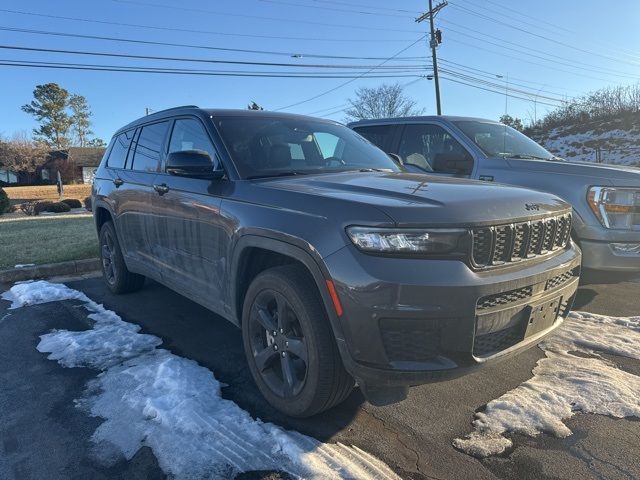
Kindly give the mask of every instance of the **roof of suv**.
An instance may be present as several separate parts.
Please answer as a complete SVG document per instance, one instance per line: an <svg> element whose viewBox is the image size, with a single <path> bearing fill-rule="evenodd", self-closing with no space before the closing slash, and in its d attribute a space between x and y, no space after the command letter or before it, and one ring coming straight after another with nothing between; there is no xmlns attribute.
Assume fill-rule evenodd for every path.
<svg viewBox="0 0 640 480"><path fill-rule="evenodd" d="M429 116L420 116L398 117L362 120L349 123L349 127L368 125L404 124L405 123L431 121L439 121L443 120L451 122L460 121L477 121L499 123L495 121L482 118L458 116L443 116L445 115L438 116L433 115Z"/></svg>
<svg viewBox="0 0 640 480"><path fill-rule="evenodd" d="M198 112L213 117L229 116L246 117L257 117L255 116L287 118L302 120L312 120L330 123L338 123L331 120L290 113L269 111L264 110L234 109L219 109L203 108L193 105L185 105L158 111L146 116L137 119L119 129L117 133L137 127L139 125L155 120L160 120L175 115L180 115L191 112Z"/></svg>

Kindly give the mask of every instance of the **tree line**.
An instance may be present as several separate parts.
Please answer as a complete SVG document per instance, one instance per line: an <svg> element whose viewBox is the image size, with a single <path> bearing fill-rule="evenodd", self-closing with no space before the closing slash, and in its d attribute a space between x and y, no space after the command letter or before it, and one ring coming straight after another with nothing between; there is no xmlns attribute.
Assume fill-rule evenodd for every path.
<svg viewBox="0 0 640 480"><path fill-rule="evenodd" d="M38 124L33 130L33 136L29 137L26 133L16 133L10 137L0 136L0 168L4 168L17 173L32 173L47 160L50 150L63 150L72 146L87 147L102 147L106 146L102 139L94 137L91 128L91 119L92 113L85 97L81 95L71 93L56 83L48 83L41 85L37 85L33 92L33 98L29 103L22 106L21 110L34 117Z"/></svg>

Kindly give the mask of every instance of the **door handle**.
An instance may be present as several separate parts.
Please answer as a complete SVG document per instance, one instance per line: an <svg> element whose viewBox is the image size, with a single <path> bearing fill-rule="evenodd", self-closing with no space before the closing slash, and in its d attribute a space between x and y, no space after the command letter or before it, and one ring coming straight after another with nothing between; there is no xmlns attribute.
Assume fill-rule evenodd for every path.
<svg viewBox="0 0 640 480"><path fill-rule="evenodd" d="M114 181L113 182L116 188L117 188L123 185L124 183L124 181L120 178L116 178L112 180Z"/></svg>
<svg viewBox="0 0 640 480"><path fill-rule="evenodd" d="M494 177L489 175L480 175L479 178L479 180L484 181L494 181Z"/></svg>
<svg viewBox="0 0 640 480"><path fill-rule="evenodd" d="M167 193L171 189L165 184L154 184L153 187L156 192L161 196Z"/></svg>

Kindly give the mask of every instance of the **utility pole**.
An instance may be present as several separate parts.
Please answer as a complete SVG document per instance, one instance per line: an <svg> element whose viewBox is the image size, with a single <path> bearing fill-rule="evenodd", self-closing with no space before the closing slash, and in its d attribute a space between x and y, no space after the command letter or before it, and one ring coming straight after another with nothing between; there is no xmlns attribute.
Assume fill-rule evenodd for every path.
<svg viewBox="0 0 640 480"><path fill-rule="evenodd" d="M442 114L440 94L439 78L438 71L436 50L442 39L440 30L435 30L434 25L434 18L437 13L448 4L447 0L444 1L434 7L433 6L433 0L429 0L429 10L419 17L415 19L416 23L420 23L428 18L430 25L430 40L429 44L432 52L433 76L435 87L436 104L437 110L437 116Z"/></svg>

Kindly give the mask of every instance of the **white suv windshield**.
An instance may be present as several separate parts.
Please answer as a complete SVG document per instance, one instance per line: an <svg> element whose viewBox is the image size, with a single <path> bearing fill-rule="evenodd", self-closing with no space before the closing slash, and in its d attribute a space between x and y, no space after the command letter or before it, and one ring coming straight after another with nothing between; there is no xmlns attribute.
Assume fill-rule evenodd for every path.
<svg viewBox="0 0 640 480"><path fill-rule="evenodd" d="M400 169L389 156L362 137L346 127L332 123L303 119L292 119L275 116L256 117L238 116L218 117L213 120L227 147L242 178L252 178L300 174L323 173L351 170L374 170L399 171Z"/></svg>
<svg viewBox="0 0 640 480"><path fill-rule="evenodd" d="M486 154L491 157L505 157L519 159L531 159L554 160L557 158L541 146L523 134L512 128L502 124L497 123L474 121L457 121L453 123Z"/></svg>

